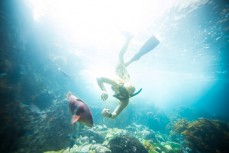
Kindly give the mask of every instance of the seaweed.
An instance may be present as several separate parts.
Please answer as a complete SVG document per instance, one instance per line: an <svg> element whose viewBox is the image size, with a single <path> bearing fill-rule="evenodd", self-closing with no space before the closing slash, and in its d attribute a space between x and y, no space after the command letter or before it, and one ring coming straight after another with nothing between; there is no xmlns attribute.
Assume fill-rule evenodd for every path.
<svg viewBox="0 0 229 153"><path fill-rule="evenodd" d="M184 120L180 120L176 123L174 125L174 131L184 136L187 141L187 146L191 148L192 150L202 152L210 152L208 153L215 152L219 152L224 153L229 152L229 124L218 120L211 120L203 118L201 118L197 120L192 122L188 122Z"/></svg>

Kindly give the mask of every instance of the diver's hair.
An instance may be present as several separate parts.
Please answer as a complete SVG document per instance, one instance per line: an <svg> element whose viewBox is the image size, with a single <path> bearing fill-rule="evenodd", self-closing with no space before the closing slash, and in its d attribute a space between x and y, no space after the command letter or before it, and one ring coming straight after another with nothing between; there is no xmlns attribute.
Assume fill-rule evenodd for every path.
<svg viewBox="0 0 229 153"><path fill-rule="evenodd" d="M125 83L124 86L128 92L129 94L130 95L134 93L135 91L135 87L129 82L127 83Z"/></svg>

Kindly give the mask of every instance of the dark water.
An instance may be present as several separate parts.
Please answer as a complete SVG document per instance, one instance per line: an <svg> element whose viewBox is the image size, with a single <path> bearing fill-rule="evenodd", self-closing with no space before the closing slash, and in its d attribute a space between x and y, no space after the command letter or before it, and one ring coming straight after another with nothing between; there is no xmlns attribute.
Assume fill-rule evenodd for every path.
<svg viewBox="0 0 229 153"><path fill-rule="evenodd" d="M88 65L96 64L105 59L105 63L114 59L109 56L116 56L117 52L107 53L91 46L89 42L86 46L79 41L75 43L57 29L53 28L53 24L48 17L43 18L42 22L36 22L33 18L33 13L30 7L24 2L2 0L0 4L0 95L1 99L0 114L0 127L1 143L0 148L1 152L43 152L48 151L73 152L128 152L199 152L204 153L211 152L224 153L229 152L229 127L228 123L229 117L228 107L229 97L228 93L229 83L229 5L227 1L217 1L211 0L205 3L184 8L174 7L168 10L154 25L150 25L146 31L149 33L153 31L161 36L161 42L153 55L148 55L136 65L130 68L138 86L143 88L142 93L132 99L132 103L114 120L104 119L101 114L103 107L107 106L113 109L117 103L113 105L105 104L100 100L100 91L98 87L94 87L95 77L83 72L88 69ZM94 128L88 128L78 123L74 126L70 124L71 115L65 98L69 90L86 102L92 111L94 122ZM135 42L143 42L140 35ZM75 48L78 54L72 53Z"/></svg>

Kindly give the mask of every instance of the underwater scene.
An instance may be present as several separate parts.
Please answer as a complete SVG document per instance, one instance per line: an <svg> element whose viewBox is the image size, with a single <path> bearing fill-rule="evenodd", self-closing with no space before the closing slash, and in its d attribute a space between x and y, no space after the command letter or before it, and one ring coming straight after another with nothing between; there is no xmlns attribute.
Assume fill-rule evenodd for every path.
<svg viewBox="0 0 229 153"><path fill-rule="evenodd" d="M223 0L92 0L0 0L0 128L0 153L6 153L229 153L229 0Z"/></svg>

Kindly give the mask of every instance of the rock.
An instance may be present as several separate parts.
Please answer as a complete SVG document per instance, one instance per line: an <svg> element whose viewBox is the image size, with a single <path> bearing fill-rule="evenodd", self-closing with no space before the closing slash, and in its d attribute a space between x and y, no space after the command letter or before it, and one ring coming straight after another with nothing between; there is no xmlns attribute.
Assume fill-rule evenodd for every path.
<svg viewBox="0 0 229 153"><path fill-rule="evenodd" d="M80 152L85 152L85 153L90 151L91 144L88 144L82 147Z"/></svg>
<svg viewBox="0 0 229 153"><path fill-rule="evenodd" d="M85 136L89 138L89 142L92 143L90 142L95 141L97 143L103 143L105 140L105 138L99 133L92 130L84 130L79 134L84 137L85 137Z"/></svg>
<svg viewBox="0 0 229 153"><path fill-rule="evenodd" d="M117 136L110 140L109 143L110 149L112 153L135 153L133 152L140 153L146 153L148 152L144 147L139 141L139 140L134 137L125 135L121 135L123 136Z"/></svg>
<svg viewBox="0 0 229 153"><path fill-rule="evenodd" d="M89 139L86 135L85 137L83 137L80 139L82 144L88 144L89 143Z"/></svg>
<svg viewBox="0 0 229 153"><path fill-rule="evenodd" d="M96 152L94 153L111 153L111 150L108 148L100 144L93 144L90 149L91 150Z"/></svg>
<svg viewBox="0 0 229 153"><path fill-rule="evenodd" d="M164 146L164 147L167 151L171 151L172 149L172 147L171 146L167 144L167 145Z"/></svg>
<svg viewBox="0 0 229 153"><path fill-rule="evenodd" d="M75 145L71 148L69 148L69 147L62 152L64 153L73 153L78 151L79 153L79 147L76 145Z"/></svg>

